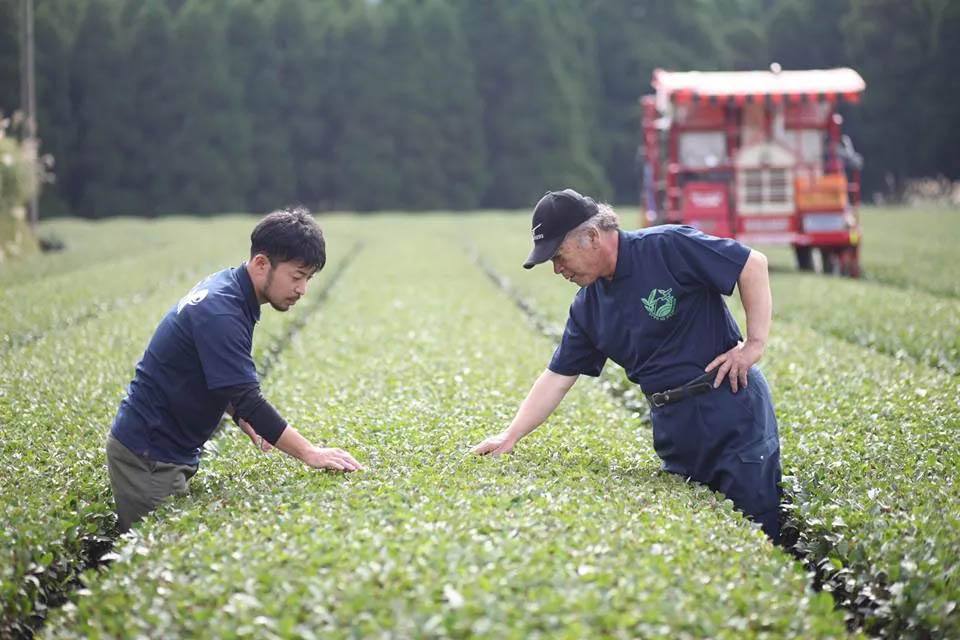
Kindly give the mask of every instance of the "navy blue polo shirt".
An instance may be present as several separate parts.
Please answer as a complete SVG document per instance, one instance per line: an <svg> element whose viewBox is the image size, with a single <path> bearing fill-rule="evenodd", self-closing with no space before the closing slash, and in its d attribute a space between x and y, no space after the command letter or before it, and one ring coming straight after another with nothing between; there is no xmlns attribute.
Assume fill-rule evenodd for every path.
<svg viewBox="0 0 960 640"><path fill-rule="evenodd" d="M709 236L688 226L665 225L631 232L620 231L616 269L612 280L601 278L578 292L571 306L563 337L549 365L551 371L564 375L599 375L607 358L624 367L629 378L649 394L681 385L701 375L708 363L737 344L742 335L721 295L731 295L750 252L749 248L733 240Z"/></svg>
<svg viewBox="0 0 960 640"><path fill-rule="evenodd" d="M161 321L136 369L136 373L120 406L112 427L112 435L133 452L153 460L183 464L198 464L201 447L210 437L221 419L227 403L215 390L242 384L260 383L251 354L254 325L260 319L260 306L245 265L216 272L196 285L168 311Z"/></svg>

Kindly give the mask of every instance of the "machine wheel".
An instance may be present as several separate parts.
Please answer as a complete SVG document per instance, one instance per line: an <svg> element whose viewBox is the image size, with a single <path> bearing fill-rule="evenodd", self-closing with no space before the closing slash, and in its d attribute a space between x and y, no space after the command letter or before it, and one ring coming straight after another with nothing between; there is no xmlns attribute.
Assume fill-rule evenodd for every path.
<svg viewBox="0 0 960 640"><path fill-rule="evenodd" d="M814 271L813 249L808 246L794 246L794 249L796 257L797 266L800 271Z"/></svg>
<svg viewBox="0 0 960 640"><path fill-rule="evenodd" d="M821 247L819 250L820 252L822 268L822 273L826 275L832 275L837 276L842 275L842 265L841 254L842 250L838 250L831 247Z"/></svg>
<svg viewBox="0 0 960 640"><path fill-rule="evenodd" d="M856 278L860 276L859 256L858 247L820 247L819 250L822 274L829 275Z"/></svg>
<svg viewBox="0 0 960 640"><path fill-rule="evenodd" d="M853 246L839 250L841 266L841 272L843 276L854 278L860 278L859 252L857 246Z"/></svg>

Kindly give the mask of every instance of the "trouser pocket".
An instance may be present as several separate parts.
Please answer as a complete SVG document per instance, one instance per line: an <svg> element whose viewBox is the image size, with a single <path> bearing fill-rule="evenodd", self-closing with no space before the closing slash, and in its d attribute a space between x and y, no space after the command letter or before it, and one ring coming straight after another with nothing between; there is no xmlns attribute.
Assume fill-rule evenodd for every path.
<svg viewBox="0 0 960 640"><path fill-rule="evenodd" d="M727 456L716 469L708 485L731 500L736 508L762 525L765 532L776 542L779 536L778 512L781 495L781 473L779 440L777 436L772 436L742 448L733 455Z"/></svg>
<svg viewBox="0 0 960 640"><path fill-rule="evenodd" d="M174 495L182 496L188 494L188 480L197 472L197 466L185 465L157 461L152 463L151 475L156 493L162 499Z"/></svg>
<svg viewBox="0 0 960 640"><path fill-rule="evenodd" d="M779 438L775 435L745 447L736 453L736 457L723 470L727 472L729 485L723 492L748 515L754 515L778 508L780 497L779 483L781 479Z"/></svg>

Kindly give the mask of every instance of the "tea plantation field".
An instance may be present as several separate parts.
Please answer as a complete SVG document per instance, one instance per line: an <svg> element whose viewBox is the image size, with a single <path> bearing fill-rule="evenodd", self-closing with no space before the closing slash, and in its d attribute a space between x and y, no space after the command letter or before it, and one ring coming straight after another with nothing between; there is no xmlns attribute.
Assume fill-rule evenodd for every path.
<svg viewBox="0 0 960 640"><path fill-rule="evenodd" d="M504 427L551 355L575 288L543 267L526 272L520 265L529 248L529 218L518 214L321 216L330 258L305 299L285 315L265 307L253 346L265 393L292 423L314 441L348 449L367 469L349 476L316 472L277 452L261 454L231 422L210 442L188 496L170 502L123 537L116 534L102 443L125 387L158 320L202 275L243 260L254 216L46 223L44 231L67 241L67 251L28 259L0 271L0 526L0 638L239 637L737 638L960 637L960 267L960 216L957 212L866 210L863 280L856 281L795 273L787 250L769 248L776 319L762 366L773 390L781 428L790 551L774 547L719 494L660 472L643 403L612 364L600 379L581 379L554 416L507 457L481 460L468 454L470 446ZM728 304L743 319L737 295Z"/></svg>

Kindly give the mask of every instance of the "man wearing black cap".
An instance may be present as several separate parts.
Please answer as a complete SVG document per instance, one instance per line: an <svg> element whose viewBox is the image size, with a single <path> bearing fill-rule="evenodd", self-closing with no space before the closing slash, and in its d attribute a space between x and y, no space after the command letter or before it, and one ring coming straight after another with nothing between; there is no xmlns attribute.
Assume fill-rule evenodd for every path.
<svg viewBox="0 0 960 640"><path fill-rule="evenodd" d="M614 210L570 189L547 193L535 206L532 222L534 247L523 266L527 268L551 260L556 273L581 287L572 303L562 339L547 368L537 380L507 429L473 447L477 455L509 453L520 439L535 429L551 414L581 374L599 376L607 357L624 367L631 381L640 385L651 406L654 446L666 471L688 477L728 496L736 507L756 521L774 542L779 541L780 453L778 430L768 384L755 364L762 356L771 324L772 302L765 256L733 240L709 236L687 226L667 225L631 232L621 231ZM746 315L746 341L721 297L732 293L737 285Z"/></svg>

